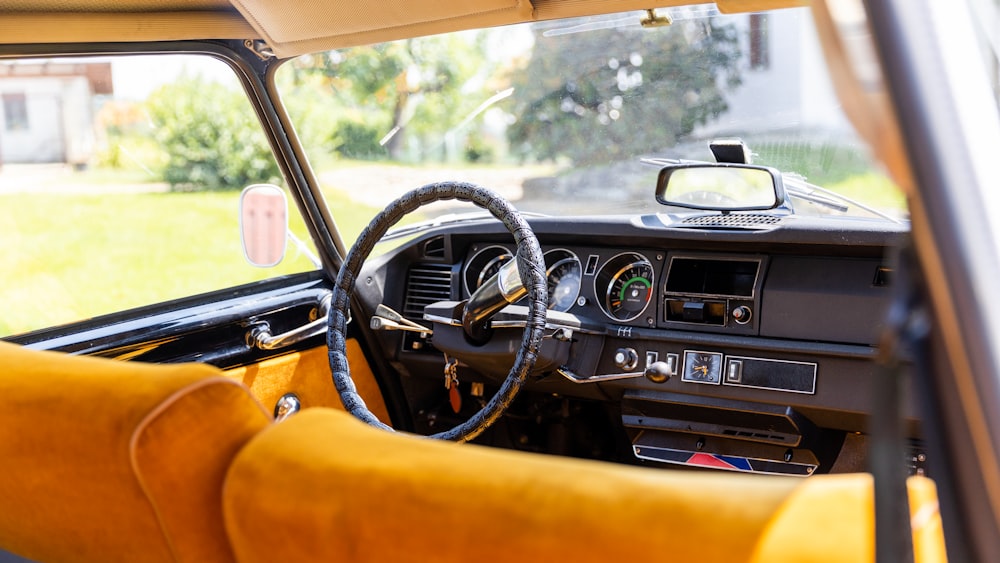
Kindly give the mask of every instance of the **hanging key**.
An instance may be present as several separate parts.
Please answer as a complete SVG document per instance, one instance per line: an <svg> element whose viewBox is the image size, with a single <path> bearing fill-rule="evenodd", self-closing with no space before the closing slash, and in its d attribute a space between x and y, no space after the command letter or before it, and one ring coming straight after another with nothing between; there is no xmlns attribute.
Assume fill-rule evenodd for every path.
<svg viewBox="0 0 1000 563"><path fill-rule="evenodd" d="M459 413L461 409L462 398L458 388L459 382L457 372L458 359L452 358L445 354L445 365L444 369L445 381L445 387L449 393L449 402L454 413Z"/></svg>

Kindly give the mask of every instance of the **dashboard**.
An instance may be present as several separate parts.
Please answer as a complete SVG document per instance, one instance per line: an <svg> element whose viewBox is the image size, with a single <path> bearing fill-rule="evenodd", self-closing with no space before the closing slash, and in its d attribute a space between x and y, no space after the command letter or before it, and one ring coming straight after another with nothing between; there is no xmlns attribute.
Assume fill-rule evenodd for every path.
<svg viewBox="0 0 1000 563"><path fill-rule="evenodd" d="M524 393L522 410L511 415L505 439L491 437L498 445L666 467L692 466L750 472L806 476L818 472L864 470L868 422L873 409L871 385L878 372L876 345L891 298L891 253L906 237L906 227L875 221L792 216L764 224L689 226L666 214L637 217L574 219L540 218L529 221L544 250L549 302L547 333L535 372ZM436 302L465 300L513 256L514 244L499 225L487 220L440 226L380 256L367 266L371 284L359 291L368 308L382 302L423 323L423 309ZM476 347L438 331L427 339L415 334L377 333L376 338L402 379L418 427L446 423L452 413L440 405L442 349L457 357L474 399L490 391L505 375L520 337L515 304L495 318L495 336L488 345ZM919 418L907 387L905 407L912 472L922 472L925 460ZM578 443L603 443L602 451L583 452Z"/></svg>

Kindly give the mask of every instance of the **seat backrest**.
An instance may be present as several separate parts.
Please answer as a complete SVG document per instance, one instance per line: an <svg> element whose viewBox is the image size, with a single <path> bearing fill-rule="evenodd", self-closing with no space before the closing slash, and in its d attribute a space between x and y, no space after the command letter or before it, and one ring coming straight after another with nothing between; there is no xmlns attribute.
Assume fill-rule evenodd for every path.
<svg viewBox="0 0 1000 563"><path fill-rule="evenodd" d="M873 561L870 476L863 474L815 476L806 479L711 472L655 470L441 442L373 429L336 410L315 408L303 412L256 435L233 461L224 489L224 515L236 557L242 563L288 561L597 561L748 561L757 554L759 561ZM807 537L783 550L779 542L788 526L799 533L824 534L829 551L809 550ZM940 531L928 540L943 546Z"/></svg>
<svg viewBox="0 0 1000 563"><path fill-rule="evenodd" d="M0 548L40 561L108 562L113 561L232 561L233 555L222 524L221 492L224 475L234 455L251 437L269 424L270 417L243 386L223 377L213 367L198 364L152 365L33 351L0 342Z"/></svg>

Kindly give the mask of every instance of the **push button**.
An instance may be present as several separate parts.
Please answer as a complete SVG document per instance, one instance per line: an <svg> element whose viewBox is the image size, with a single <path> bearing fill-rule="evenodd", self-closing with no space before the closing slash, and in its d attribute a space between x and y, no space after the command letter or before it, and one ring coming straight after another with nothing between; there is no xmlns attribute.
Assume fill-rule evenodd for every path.
<svg viewBox="0 0 1000 563"><path fill-rule="evenodd" d="M742 361L730 359L727 365L726 376L726 383L740 383L742 376Z"/></svg>

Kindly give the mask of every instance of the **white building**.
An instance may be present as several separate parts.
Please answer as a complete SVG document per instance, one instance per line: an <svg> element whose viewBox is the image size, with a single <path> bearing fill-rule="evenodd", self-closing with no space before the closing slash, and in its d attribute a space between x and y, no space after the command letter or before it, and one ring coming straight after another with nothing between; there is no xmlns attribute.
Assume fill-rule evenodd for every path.
<svg viewBox="0 0 1000 563"><path fill-rule="evenodd" d="M0 64L0 165L15 163L54 163L63 162L79 166L86 164L93 152L95 144L94 117L95 96L113 94L110 63L79 63L71 61L48 61L36 63Z"/></svg>
<svg viewBox="0 0 1000 563"><path fill-rule="evenodd" d="M695 135L702 138L740 133L746 131L797 131L806 134L816 131L849 133L851 128L833 91L810 12L806 9L733 16L740 31L744 56L741 70L742 84L734 91L726 95L730 110L717 119L698 129Z"/></svg>

